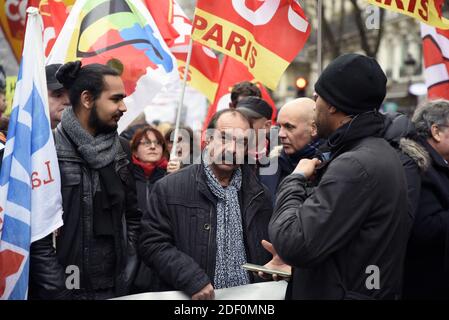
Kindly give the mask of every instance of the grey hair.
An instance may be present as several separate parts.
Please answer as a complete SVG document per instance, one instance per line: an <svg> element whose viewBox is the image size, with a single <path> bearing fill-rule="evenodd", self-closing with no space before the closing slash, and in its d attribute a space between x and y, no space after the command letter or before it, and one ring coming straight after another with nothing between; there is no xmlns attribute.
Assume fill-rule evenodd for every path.
<svg viewBox="0 0 449 320"><path fill-rule="evenodd" d="M426 103L415 111L412 120L415 126L417 134L421 137L426 139L432 137L431 129L432 125L443 126L447 126L449 121L449 100L440 99L438 100L430 101Z"/></svg>

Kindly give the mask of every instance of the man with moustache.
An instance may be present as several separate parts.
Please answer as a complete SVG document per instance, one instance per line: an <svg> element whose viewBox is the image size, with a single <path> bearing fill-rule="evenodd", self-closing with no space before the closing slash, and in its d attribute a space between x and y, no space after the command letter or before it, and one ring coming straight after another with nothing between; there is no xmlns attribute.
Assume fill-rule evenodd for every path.
<svg viewBox="0 0 449 320"><path fill-rule="evenodd" d="M105 65L95 64L81 66L81 61L65 63L56 73L56 78L69 92L71 107L67 107L63 112L61 122L55 130L55 144L60 168L64 225L56 232L56 250L53 246L52 234L32 244L30 255L30 299L105 299L127 294L132 281L136 259L136 246L140 224L141 213L137 208L135 182L128 168L129 161L117 133L117 124L120 118L127 109L123 100L126 96L123 82L116 71ZM69 265L71 274L66 275L66 269Z"/></svg>
<svg viewBox="0 0 449 320"><path fill-rule="evenodd" d="M409 229L407 203L407 191L405 174L397 153L382 136L385 118L377 111L386 95L387 78L375 59L357 54L346 54L333 61L323 72L315 85L316 97L316 123L319 137L326 139L331 151L331 159L324 164L317 159L302 159L292 174L285 178L279 187L275 212L269 226L269 236L281 260L293 267L292 280L288 287L287 298L296 299L396 299L400 297L403 274L403 266ZM310 192L306 188L308 181L316 172L319 180L318 185Z"/></svg>
<svg viewBox="0 0 449 320"><path fill-rule="evenodd" d="M253 170L243 163L247 146L248 132L251 123L239 110L226 109L216 113L210 122L207 134L207 144L201 164L194 164L169 175L158 181L155 185L142 220L142 231L140 239L139 251L142 259L154 272L153 282L151 286L153 291L180 290L195 299L214 299L214 289L225 288L249 284L257 280L253 274L241 268L242 264L249 262L259 264L265 264L270 260L270 256L261 245L261 241L268 238L268 225L272 212L271 200L267 191L258 180Z"/></svg>

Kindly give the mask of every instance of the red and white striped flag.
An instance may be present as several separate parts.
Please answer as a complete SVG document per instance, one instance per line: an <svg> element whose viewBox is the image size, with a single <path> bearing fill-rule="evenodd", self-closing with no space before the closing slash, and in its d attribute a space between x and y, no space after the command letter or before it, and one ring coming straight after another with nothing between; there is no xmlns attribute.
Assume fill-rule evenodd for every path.
<svg viewBox="0 0 449 320"><path fill-rule="evenodd" d="M425 70L425 78L428 89L428 99L438 99L440 98L449 99L449 30L443 30L421 23L421 34L423 41L423 51Z"/></svg>

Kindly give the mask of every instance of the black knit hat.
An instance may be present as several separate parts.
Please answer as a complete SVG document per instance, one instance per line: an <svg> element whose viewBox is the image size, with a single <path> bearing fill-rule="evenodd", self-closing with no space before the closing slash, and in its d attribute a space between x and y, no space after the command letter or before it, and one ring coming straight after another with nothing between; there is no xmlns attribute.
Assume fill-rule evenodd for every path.
<svg viewBox="0 0 449 320"><path fill-rule="evenodd" d="M255 119L259 119L263 117L269 120L271 119L273 112L272 107L264 100L258 97L252 96L248 96L250 97L245 97L240 99L237 104L236 109L242 112L248 117Z"/></svg>
<svg viewBox="0 0 449 320"><path fill-rule="evenodd" d="M323 71L315 85L315 92L328 103L348 115L360 114L365 112L379 109L386 95L386 87L387 79L385 74L375 59L370 57L357 54L345 54L332 61Z"/></svg>

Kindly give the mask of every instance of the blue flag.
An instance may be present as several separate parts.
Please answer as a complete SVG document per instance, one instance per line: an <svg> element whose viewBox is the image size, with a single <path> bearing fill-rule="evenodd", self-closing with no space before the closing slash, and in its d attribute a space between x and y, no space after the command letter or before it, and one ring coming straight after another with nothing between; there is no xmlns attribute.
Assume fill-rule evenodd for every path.
<svg viewBox="0 0 449 320"><path fill-rule="evenodd" d="M62 202L59 170L53 138L50 125L44 61L42 34L42 20L36 8L29 8L23 52L8 130L0 177L0 299L22 300L27 298L29 271L29 252L31 243L48 235L62 225Z"/></svg>

